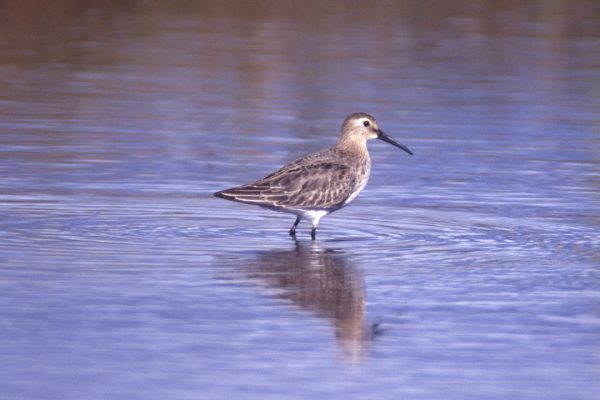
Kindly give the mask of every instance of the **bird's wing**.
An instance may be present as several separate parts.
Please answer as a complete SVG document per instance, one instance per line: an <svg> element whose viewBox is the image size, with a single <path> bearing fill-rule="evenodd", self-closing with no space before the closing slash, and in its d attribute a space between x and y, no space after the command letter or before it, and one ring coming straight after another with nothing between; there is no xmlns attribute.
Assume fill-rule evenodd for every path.
<svg viewBox="0 0 600 400"><path fill-rule="evenodd" d="M330 208L342 205L347 198L353 193L357 185L357 179L352 175L350 167L343 164L325 161L306 165L288 165L275 173L250 184L215 193L219 197L240 202L272 207L310 209Z"/></svg>

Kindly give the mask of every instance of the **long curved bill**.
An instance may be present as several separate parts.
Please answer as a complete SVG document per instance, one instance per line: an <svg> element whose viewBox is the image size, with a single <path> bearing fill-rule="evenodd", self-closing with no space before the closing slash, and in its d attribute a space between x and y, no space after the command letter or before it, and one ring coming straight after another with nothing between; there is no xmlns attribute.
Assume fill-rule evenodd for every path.
<svg viewBox="0 0 600 400"><path fill-rule="evenodd" d="M381 140L391 144L405 151L411 155L413 155L412 151L407 147L400 143L396 141L379 129L377 138Z"/></svg>

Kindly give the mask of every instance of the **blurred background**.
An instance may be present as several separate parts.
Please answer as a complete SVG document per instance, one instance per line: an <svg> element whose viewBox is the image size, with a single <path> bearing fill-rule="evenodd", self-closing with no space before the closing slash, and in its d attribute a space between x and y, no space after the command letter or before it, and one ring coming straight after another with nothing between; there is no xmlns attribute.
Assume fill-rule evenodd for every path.
<svg viewBox="0 0 600 400"><path fill-rule="evenodd" d="M74 1L7 1L0 1L0 362L0 391L3 399L142 398L146 399L291 398L444 398L595 399L600 390L600 5L595 0L499 1ZM300 225L297 243L286 236L294 217L212 198L211 192L257 179L299 156L334 144L344 117L357 110L373 114L384 131L414 150L414 158L385 143L369 143L374 168L368 187L351 206L322 220L317 243L310 242L308 226Z"/></svg>

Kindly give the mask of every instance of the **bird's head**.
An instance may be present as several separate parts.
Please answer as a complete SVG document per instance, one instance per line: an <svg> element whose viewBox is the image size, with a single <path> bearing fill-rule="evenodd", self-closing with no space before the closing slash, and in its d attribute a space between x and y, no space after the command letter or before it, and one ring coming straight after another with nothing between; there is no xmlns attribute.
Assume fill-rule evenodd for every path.
<svg viewBox="0 0 600 400"><path fill-rule="evenodd" d="M358 112L350 115L343 122L340 140L347 140L359 143L363 143L372 139L379 139L402 149L411 155L414 154L407 147L391 138L379 128L377 122L373 116L362 112Z"/></svg>

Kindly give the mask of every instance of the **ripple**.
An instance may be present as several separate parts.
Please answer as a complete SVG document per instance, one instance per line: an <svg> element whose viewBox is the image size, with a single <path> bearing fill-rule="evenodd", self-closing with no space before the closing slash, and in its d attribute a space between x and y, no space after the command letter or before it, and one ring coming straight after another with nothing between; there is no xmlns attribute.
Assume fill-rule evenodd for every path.
<svg viewBox="0 0 600 400"><path fill-rule="evenodd" d="M3 247L22 252L31 249L43 249L50 254L74 252L76 248L79 255L106 251L107 247L116 246L132 255L158 249L171 253L194 251L208 256L233 250L260 250L272 244L289 243L291 239L287 232L293 221L293 216L219 201L211 198L195 202L191 199L180 200L176 203L130 201L116 206L103 203L67 204L59 202L12 205L12 211L4 221L0 234L3 240ZM462 211L434 210L427 208L395 208L383 206L374 207L357 206L336 213L320 222L318 241L353 253L369 261L397 259L420 259L441 262L447 261L484 263L496 260L500 253L505 260L552 255L557 258L580 258L599 260L600 236L593 228L584 225L566 224L543 218L525 219ZM304 221L298 229L297 240L309 240L309 225Z"/></svg>
<svg viewBox="0 0 600 400"><path fill-rule="evenodd" d="M524 257L548 256L554 252L556 258L599 258L600 236L592 227L577 225L561 225L554 222L542 220L524 221L518 218L498 217L482 214L442 211L423 210L411 211L389 212L396 215L390 219L402 221L402 225L389 223L390 218L378 218L363 213L338 221L339 228L335 231L348 236L329 240L333 242L355 241L359 242L364 239L371 252L390 253L398 253L410 249L410 257L421 255L431 258L436 255L447 258L476 259L480 262L496 260L500 253L509 259ZM321 233L322 238L328 233Z"/></svg>

